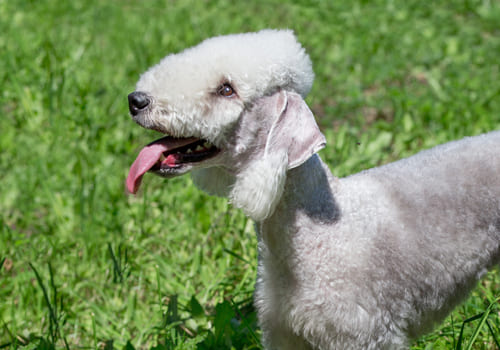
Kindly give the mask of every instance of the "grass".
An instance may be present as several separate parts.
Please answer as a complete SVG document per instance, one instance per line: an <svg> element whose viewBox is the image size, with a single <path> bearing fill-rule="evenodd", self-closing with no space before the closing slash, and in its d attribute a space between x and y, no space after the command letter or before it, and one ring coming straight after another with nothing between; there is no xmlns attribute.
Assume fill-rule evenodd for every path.
<svg viewBox="0 0 500 350"><path fill-rule="evenodd" d="M0 136L0 348L169 349L259 349L259 332L251 303L256 267L256 240L251 222L221 199L208 197L193 187L188 176L167 181L149 176L139 197L126 196L123 185L128 168L140 148L157 135L137 127L128 116L126 95L133 90L139 74L169 52L177 52L209 36L272 27L294 29L313 59L317 79L308 100L328 140L328 148L321 153L338 177L403 157L445 141L500 128L500 4L497 0L403 1L367 1L335 2L315 0L238 2L181 0L175 1L110 1L0 0ZM497 349L500 336L498 301L500 278L497 270L486 277L471 296L436 331L415 342L412 349Z"/></svg>

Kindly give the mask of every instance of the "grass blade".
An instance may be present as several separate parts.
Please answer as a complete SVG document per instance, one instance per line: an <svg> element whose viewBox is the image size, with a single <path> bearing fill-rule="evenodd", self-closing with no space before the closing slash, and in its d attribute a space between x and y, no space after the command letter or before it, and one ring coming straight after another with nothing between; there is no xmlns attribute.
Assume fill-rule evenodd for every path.
<svg viewBox="0 0 500 350"><path fill-rule="evenodd" d="M110 254L113 264L113 282L115 283L119 281L120 283L123 282L123 276L121 268L121 263L117 257L116 256L110 243L108 243L108 250Z"/></svg>
<svg viewBox="0 0 500 350"><path fill-rule="evenodd" d="M495 335L495 333L492 328L490 324L490 322L486 321L487 326L491 334L496 345L499 350L500 348L500 343Z"/></svg>
<svg viewBox="0 0 500 350"><path fill-rule="evenodd" d="M475 330L473 334L466 350L471 350L481 330L484 326L487 321L487 319L491 312L494 306L496 306L497 302L500 301L500 297L498 297L494 302L490 303L490 304L486 310L482 315L481 319Z"/></svg>
<svg viewBox="0 0 500 350"><path fill-rule="evenodd" d="M46 304L49 310L49 327L51 335L52 341L54 344L57 339L56 333L58 329L58 322L56 312L52 305L46 288L39 273L30 261L29 265L35 273L36 278L39 285L42 290ZM55 325L55 329L53 328ZM50 266L49 269L50 271Z"/></svg>
<svg viewBox="0 0 500 350"><path fill-rule="evenodd" d="M473 322L479 319L480 321L476 327L466 348L466 350L471 350L474 344L478 337L481 330L486 323L498 347L498 342L487 320L487 319L490 314L492 310L497 304L500 300L500 297L498 297L489 305L485 312L479 314L469 318L465 320L462 324L461 329L457 343L456 350L461 350L462 348L463 336L465 325L469 323Z"/></svg>
<svg viewBox="0 0 500 350"><path fill-rule="evenodd" d="M242 261L248 264L252 264L251 262L241 256L241 255L234 252L226 248L223 249L224 252L229 254L237 259Z"/></svg>
<svg viewBox="0 0 500 350"><path fill-rule="evenodd" d="M248 331L253 340L258 344L260 342L258 337L254 330L252 328L247 321L246 317L240 312L239 308L234 302L231 298L230 300L231 304L236 313L240 319L244 326Z"/></svg>

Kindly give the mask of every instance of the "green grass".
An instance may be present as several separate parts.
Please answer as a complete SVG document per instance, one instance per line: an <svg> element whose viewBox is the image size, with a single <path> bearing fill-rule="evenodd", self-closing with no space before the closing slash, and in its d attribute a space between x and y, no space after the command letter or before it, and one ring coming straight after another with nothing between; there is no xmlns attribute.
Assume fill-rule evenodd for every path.
<svg viewBox="0 0 500 350"><path fill-rule="evenodd" d="M167 181L148 175L140 195L133 197L125 195L124 178L139 149L158 135L137 127L128 116L126 95L133 90L139 74L170 52L177 52L213 35L270 28L293 28L313 59L316 80L308 101L328 139L328 148L320 153L336 175L342 176L413 154L419 150L457 138L500 128L500 4L497 0L403 1L331 1L309 0L278 2L183 1L0 0L0 311L0 348L170 349L259 349L259 333L251 303L256 267L256 240L251 222L221 199L208 197L193 187L188 176ZM455 349L463 338L462 350L474 338L474 349L495 349L500 336L497 300L500 289L500 277L497 271L489 274L467 301L433 333L415 342L413 349Z"/></svg>

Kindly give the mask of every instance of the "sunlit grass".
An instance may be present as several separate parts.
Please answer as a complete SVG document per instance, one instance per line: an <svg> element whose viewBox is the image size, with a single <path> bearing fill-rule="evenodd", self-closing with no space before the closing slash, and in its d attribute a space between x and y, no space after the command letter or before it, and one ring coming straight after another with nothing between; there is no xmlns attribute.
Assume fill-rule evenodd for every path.
<svg viewBox="0 0 500 350"><path fill-rule="evenodd" d="M293 28L312 57L317 78L308 100L328 140L328 147L320 153L339 177L403 157L445 141L500 128L500 3L493 1L455 1L426 3L419 1L364 1L336 2L307 0L290 2L168 1L0 1L0 237L0 346L33 348L53 345L62 348L193 349L259 349L259 334L251 301L256 271L256 241L252 222L219 198L208 197L193 187L188 176L167 181L147 175L142 191L136 198L125 195L124 184L127 170L141 146L158 136L135 125L128 116L126 95L133 90L140 73L168 53L179 51L213 35L270 28ZM438 330L416 342L414 349L447 349L456 347L463 321L485 312L500 292L499 272L493 272ZM491 332L484 322L475 342L481 349L496 349L493 333L499 339L498 307L489 314ZM476 331L479 319L464 324L464 348Z"/></svg>

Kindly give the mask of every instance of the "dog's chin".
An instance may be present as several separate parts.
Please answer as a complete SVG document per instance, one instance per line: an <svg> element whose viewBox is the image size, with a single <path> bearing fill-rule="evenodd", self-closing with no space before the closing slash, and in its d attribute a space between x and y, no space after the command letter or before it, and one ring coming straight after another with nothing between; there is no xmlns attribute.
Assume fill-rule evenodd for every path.
<svg viewBox="0 0 500 350"><path fill-rule="evenodd" d="M164 152L155 164L151 168L149 172L153 173L159 176L169 178L183 175L189 172L193 169L201 167L205 167L214 161L221 152L218 148L212 145L205 140L199 139L187 145L169 152Z"/></svg>
<svg viewBox="0 0 500 350"><path fill-rule="evenodd" d="M184 165L180 165L173 167L164 167L156 166L152 168L149 172L161 177L167 178L171 178L183 175L191 171L195 166L191 164L182 164Z"/></svg>

